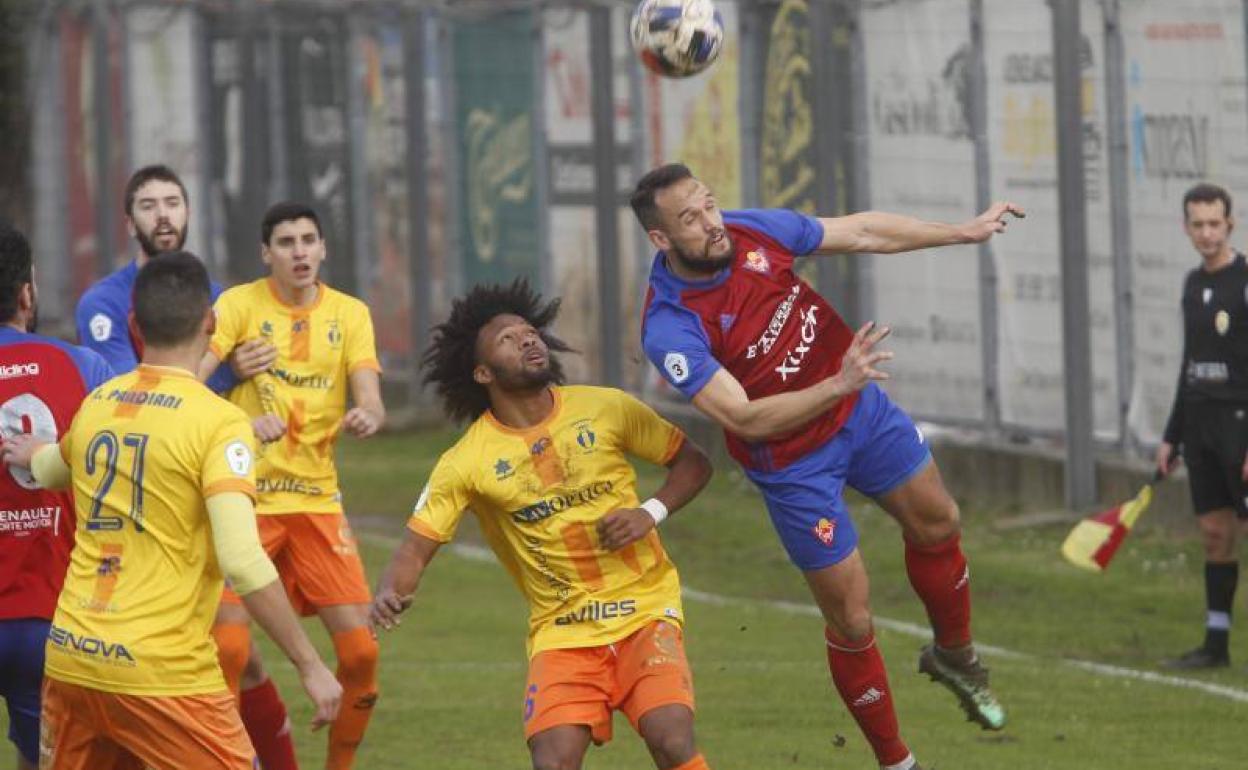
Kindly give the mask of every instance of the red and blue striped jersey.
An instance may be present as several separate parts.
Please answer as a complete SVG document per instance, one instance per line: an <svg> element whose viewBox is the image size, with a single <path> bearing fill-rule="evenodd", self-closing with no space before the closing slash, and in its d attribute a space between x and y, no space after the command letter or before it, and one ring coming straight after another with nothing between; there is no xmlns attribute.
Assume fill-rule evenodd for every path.
<svg viewBox="0 0 1248 770"><path fill-rule="evenodd" d="M28 471L0 466L0 619L29 618L51 619L62 586L74 540L75 518L71 493L39 489ZM6 326L0 328L0 435L6 437L22 433L31 433L48 442L57 442L68 429L86 394L114 375L105 360L95 352L40 335L27 334Z"/></svg>
<svg viewBox="0 0 1248 770"><path fill-rule="evenodd" d="M685 281L668 270L666 254L657 253L651 271L643 318L642 343L648 357L670 384L692 399L722 367L740 382L751 400L806 388L836 374L854 334L826 300L793 272L794 257L812 253L822 241L823 229L818 219L788 209L725 211L724 224L734 242L735 258L730 268L705 281ZM858 398L856 394L839 401L833 408L790 434L754 443L726 431L729 453L746 468L777 471L829 440L843 425Z"/></svg>

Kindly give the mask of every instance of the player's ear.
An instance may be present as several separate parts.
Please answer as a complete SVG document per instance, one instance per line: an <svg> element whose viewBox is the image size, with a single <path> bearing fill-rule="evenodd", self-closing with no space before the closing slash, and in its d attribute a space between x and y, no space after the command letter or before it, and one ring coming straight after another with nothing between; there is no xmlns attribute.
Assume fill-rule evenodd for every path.
<svg viewBox="0 0 1248 770"><path fill-rule="evenodd" d="M128 213L124 218L128 234L132 239L137 237L137 229L131 216Z"/></svg>
<svg viewBox="0 0 1248 770"><path fill-rule="evenodd" d="M263 242L261 243L261 257L262 263L266 266L271 266L271 256L268 244Z"/></svg>
<svg viewBox="0 0 1248 770"><path fill-rule="evenodd" d="M493 373L488 367L483 364L478 364L473 371L473 378L475 382L483 386L490 384L493 380Z"/></svg>
<svg viewBox="0 0 1248 770"><path fill-rule="evenodd" d="M210 338L215 335L217 320L215 309L210 307L205 315L204 324L204 333Z"/></svg>
<svg viewBox="0 0 1248 770"><path fill-rule="evenodd" d="M669 251L672 244L666 233L661 230L655 229L646 231L650 242L658 249L664 251Z"/></svg>
<svg viewBox="0 0 1248 770"><path fill-rule="evenodd" d="M33 281L22 285L18 298L18 305L21 310L27 312L36 305L36 290Z"/></svg>
<svg viewBox="0 0 1248 770"><path fill-rule="evenodd" d="M1235 221L1233 217L1228 215L1227 219L1228 227L1228 233L1233 231L1235 225Z"/></svg>

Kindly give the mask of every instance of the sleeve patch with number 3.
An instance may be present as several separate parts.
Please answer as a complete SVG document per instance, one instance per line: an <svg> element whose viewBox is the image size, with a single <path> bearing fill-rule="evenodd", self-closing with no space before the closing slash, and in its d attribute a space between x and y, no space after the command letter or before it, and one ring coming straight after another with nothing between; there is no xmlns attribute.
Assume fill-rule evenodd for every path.
<svg viewBox="0 0 1248 770"><path fill-rule="evenodd" d="M689 368L686 356L680 353L671 352L666 354L664 361L664 368L675 383L683 383L689 376Z"/></svg>

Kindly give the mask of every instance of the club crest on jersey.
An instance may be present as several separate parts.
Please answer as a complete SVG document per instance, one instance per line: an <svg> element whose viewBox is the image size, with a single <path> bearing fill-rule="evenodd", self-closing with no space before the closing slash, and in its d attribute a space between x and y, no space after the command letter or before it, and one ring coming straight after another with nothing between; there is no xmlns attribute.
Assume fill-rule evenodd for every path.
<svg viewBox="0 0 1248 770"><path fill-rule="evenodd" d="M271 337L274 332L274 328L271 322L265 319L260 326L260 334L264 337Z"/></svg>
<svg viewBox="0 0 1248 770"><path fill-rule="evenodd" d="M577 443L587 454L594 450L596 442L596 434L593 432L591 422L587 420L576 423L577 432L576 439Z"/></svg>
<svg viewBox="0 0 1248 770"><path fill-rule="evenodd" d="M1230 326L1230 315L1224 310L1219 310L1215 316L1214 322L1215 330L1220 336L1224 336L1228 333Z"/></svg>
<svg viewBox="0 0 1248 770"><path fill-rule="evenodd" d="M332 349L336 350L341 348L343 340L343 336L337 320L333 320L328 323L327 339Z"/></svg>
<svg viewBox="0 0 1248 770"><path fill-rule="evenodd" d="M743 265L745 268L761 274L767 274L771 271L769 261L765 254L762 250L752 250L747 253Z"/></svg>
<svg viewBox="0 0 1248 770"><path fill-rule="evenodd" d="M499 458L494 465L494 470L496 475L496 479L500 481L509 478L514 475L515 471L511 464L505 459Z"/></svg>
<svg viewBox="0 0 1248 770"><path fill-rule="evenodd" d="M825 518L821 518L813 528L814 535L826 546L831 546L834 540L836 525L835 521Z"/></svg>

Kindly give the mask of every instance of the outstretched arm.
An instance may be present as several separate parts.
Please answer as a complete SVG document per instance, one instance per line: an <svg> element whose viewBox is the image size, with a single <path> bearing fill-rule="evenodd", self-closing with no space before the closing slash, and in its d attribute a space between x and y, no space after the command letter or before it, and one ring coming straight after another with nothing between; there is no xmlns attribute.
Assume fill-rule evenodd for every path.
<svg viewBox="0 0 1248 770"><path fill-rule="evenodd" d="M859 390L871 381L888 379L888 374L877 369L877 365L892 358L892 353L873 349L890 331L888 327L875 328L874 323L867 323L856 333L843 359L841 372L804 389L751 400L738 380L724 369L718 370L692 400L693 405L724 428L750 442L763 441L796 430L829 409L841 399Z"/></svg>
<svg viewBox="0 0 1248 770"><path fill-rule="evenodd" d="M374 633L379 627L388 631L400 624L399 616L411 606L417 588L424 571L442 544L438 541L409 530L405 540L400 544L379 583L370 612L369 624Z"/></svg>
<svg viewBox="0 0 1248 770"><path fill-rule="evenodd" d="M884 212L869 211L838 217L819 219L825 233L816 253L897 253L932 247L983 242L1006 229L1008 215L1020 218L1026 216L1020 206L1006 202L998 202L970 221L958 225L925 221L911 217Z"/></svg>

